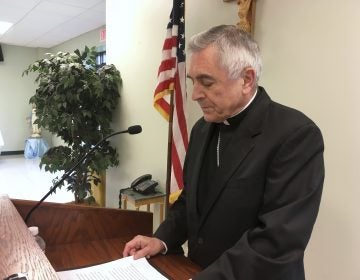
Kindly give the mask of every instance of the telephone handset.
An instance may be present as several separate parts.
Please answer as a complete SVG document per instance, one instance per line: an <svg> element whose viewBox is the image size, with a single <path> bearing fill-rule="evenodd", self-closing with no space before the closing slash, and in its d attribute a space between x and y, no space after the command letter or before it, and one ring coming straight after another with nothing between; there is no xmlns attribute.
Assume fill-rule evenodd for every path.
<svg viewBox="0 0 360 280"><path fill-rule="evenodd" d="M145 195L150 194L155 192L155 188L158 184L159 183L150 179L152 179L152 175L150 174L147 174L143 175L134 180L131 184L131 188L135 191Z"/></svg>

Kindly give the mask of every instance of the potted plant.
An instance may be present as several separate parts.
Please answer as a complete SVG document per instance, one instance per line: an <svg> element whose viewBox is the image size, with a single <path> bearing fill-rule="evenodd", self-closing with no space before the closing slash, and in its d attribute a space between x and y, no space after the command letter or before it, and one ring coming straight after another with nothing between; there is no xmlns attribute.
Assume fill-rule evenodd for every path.
<svg viewBox="0 0 360 280"><path fill-rule="evenodd" d="M113 132L110 126L114 109L118 103L119 93L119 86L121 82L120 74L114 65L105 65L97 70L96 63L96 52L95 47L90 48L86 47L83 52L76 50L72 53L59 52L55 54L46 54L46 58L38 60L29 66L23 73L27 75L31 72L35 72L37 76L35 80L38 84L35 95L30 98L29 102L35 105L37 117L36 123L62 139L65 145L54 146L47 151L41 159L40 168L45 167L45 171L54 173L58 171L67 171L87 153L99 140ZM91 189L91 184L98 185L101 181L98 175L109 167L118 165L118 155L116 149L110 146L109 142L105 141L103 145L99 146L90 157L77 167L59 187L65 184L68 190L74 193L76 203L85 201L94 202Z"/></svg>

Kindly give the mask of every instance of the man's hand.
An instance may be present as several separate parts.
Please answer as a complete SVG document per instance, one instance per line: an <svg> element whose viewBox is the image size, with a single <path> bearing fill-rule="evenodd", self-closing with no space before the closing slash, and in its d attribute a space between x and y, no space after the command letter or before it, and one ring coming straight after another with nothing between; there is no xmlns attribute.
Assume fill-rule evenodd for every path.
<svg viewBox="0 0 360 280"><path fill-rule="evenodd" d="M153 237L148 237L140 235L139 235L135 237L130 241L126 243L123 253L123 256L126 257L131 255L135 258L133 259L138 259L144 257L148 258L157 254L161 252L165 249L164 245L160 239Z"/></svg>

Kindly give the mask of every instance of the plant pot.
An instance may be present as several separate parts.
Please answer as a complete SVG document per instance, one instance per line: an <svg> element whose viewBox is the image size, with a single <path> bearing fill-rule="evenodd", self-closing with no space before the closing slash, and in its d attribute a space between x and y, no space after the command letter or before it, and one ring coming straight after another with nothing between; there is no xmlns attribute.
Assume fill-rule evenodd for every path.
<svg viewBox="0 0 360 280"><path fill-rule="evenodd" d="M95 174L93 175L99 178L100 178L101 182L97 185L92 184L91 189L93 197L94 197L97 204L102 207L105 207L106 201L106 171L104 170L99 174Z"/></svg>

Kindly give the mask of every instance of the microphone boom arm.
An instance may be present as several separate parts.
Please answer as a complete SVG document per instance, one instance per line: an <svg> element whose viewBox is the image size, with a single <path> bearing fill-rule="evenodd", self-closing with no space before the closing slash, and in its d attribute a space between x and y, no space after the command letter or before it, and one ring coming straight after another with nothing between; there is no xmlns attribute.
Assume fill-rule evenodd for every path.
<svg viewBox="0 0 360 280"><path fill-rule="evenodd" d="M27 215L25 219L25 223L26 225L31 215L35 209L37 209L40 204L61 185L78 166L92 153L97 149L99 145L103 143L104 141L113 136L124 133L136 134L141 132L142 130L141 126L137 125L130 127L126 130L113 133L103 138L94 145L86 154L81 157L81 159L68 170L63 174L59 181L56 182L54 186L52 186L48 192L42 197L40 201L31 208Z"/></svg>

